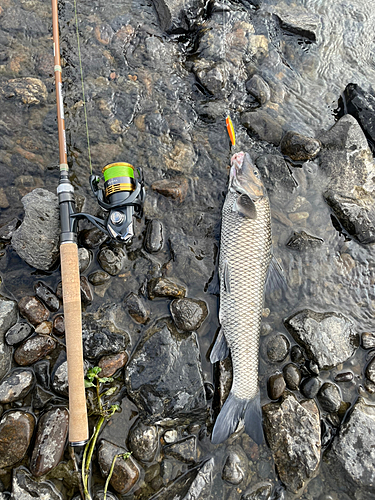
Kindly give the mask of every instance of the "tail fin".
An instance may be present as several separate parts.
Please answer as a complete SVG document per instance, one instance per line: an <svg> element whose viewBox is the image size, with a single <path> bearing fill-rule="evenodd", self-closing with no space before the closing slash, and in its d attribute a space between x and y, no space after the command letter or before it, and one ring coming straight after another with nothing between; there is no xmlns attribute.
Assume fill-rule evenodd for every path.
<svg viewBox="0 0 375 500"><path fill-rule="evenodd" d="M231 391L219 414L215 423L211 439L212 444L218 444L223 442L235 431L240 420L244 418L246 431L249 435L257 444L261 444L263 441L262 416L259 392L252 400L238 398Z"/></svg>

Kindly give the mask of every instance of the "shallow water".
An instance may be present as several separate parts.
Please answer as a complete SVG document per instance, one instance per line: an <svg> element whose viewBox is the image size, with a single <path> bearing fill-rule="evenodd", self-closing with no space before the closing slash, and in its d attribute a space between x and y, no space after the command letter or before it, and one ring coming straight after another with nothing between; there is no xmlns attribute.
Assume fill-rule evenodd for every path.
<svg viewBox="0 0 375 500"><path fill-rule="evenodd" d="M224 119L229 108L237 133L238 148L256 151L257 145L240 125L238 110L243 109L244 82L241 78L241 68L232 72L231 92L224 90L221 95L206 95L191 69L197 60L197 40L206 33L202 27L183 37L168 36L161 30L157 14L151 1L142 0L86 1L78 2L79 29L93 169L98 175L105 164L120 159L144 168L148 195L145 206L145 218L158 218L163 222L168 243L153 260L142 252L144 221L137 224L137 236L127 251L136 257L122 275L114 278L104 296L96 295L90 311L104 303L119 302L131 291L136 291L172 257L171 276L188 285L188 296L206 300L211 314L199 331L203 370L206 381L213 381L212 367L205 357L218 328L217 297L206 292L214 271L218 245L216 232L227 183L227 166L231 155ZM268 37L268 55L256 61L257 69L272 85L275 100L272 106L285 132L291 129L313 136L333 125L339 97L348 83L357 83L367 91L375 78L375 13L372 2L364 0L349 2L318 0L284 1L291 8L299 4L320 17L317 42L313 43L275 28L273 12L284 7L278 2L266 0L258 10L225 0L208 31L215 40L205 48L205 56L209 59L211 47L220 42L223 51L213 50L212 60L237 61L231 35L235 21L252 22L256 34ZM275 331L286 333L282 323L285 317L304 307L320 311L337 311L350 316L359 332L372 330L375 301L375 259L372 245L362 246L341 234L332 225L329 208L323 200L321 187L327 180L313 161L290 167L297 186L292 190L271 194L275 254L283 263L289 286L284 295L268 298L265 305L271 310L267 321ZM49 91L46 102L38 106L26 106L14 99L1 98L0 135L0 165L1 187L9 204L0 209L0 224L22 214L21 197L36 186L55 191L58 182L54 84L52 75L50 6L48 1L3 0L0 4L0 84L12 78L31 76L41 78ZM88 212L97 210L88 185L89 168L73 5L70 1L59 5L67 138L72 180L77 192L87 198ZM28 267L8 245L0 254L0 270L3 281L3 292L18 299L33 292L33 285L39 278L55 289L60 273L41 273ZM334 500L346 498L339 480L332 479L323 462L319 475L299 498L316 500L328 492ZM216 498L235 499L235 487L223 484L219 474L225 446L213 447L206 437L200 441L200 457L216 456L213 492ZM186 200L181 203L164 198L151 190L152 181L181 176L188 177L189 188ZM355 357L342 367L355 372L355 382L342 387L343 400L353 403L364 380L365 351L359 349ZM250 464L253 475L252 484L260 480L278 481L267 446L263 444L259 457ZM301 253L285 247L292 232L302 230L325 240L317 250ZM127 410L114 418L104 435L123 442L132 414ZM263 403L267 402L266 381L275 368L261 358L260 381ZM151 303L153 321L168 314L167 301L157 300ZM297 212L301 198L308 217L294 224L287 218L288 212ZM129 322L133 347L144 329ZM323 379L331 377L333 373L320 373ZM121 37L117 32L123 26Z"/></svg>

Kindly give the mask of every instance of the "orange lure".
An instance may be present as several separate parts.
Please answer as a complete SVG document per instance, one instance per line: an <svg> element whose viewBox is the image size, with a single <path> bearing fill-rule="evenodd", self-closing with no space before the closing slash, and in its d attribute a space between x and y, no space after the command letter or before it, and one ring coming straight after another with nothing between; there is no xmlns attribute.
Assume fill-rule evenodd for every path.
<svg viewBox="0 0 375 500"><path fill-rule="evenodd" d="M235 146L235 141L236 141L235 137L235 133L234 128L230 117L229 114L226 118L226 125L229 137L233 146Z"/></svg>

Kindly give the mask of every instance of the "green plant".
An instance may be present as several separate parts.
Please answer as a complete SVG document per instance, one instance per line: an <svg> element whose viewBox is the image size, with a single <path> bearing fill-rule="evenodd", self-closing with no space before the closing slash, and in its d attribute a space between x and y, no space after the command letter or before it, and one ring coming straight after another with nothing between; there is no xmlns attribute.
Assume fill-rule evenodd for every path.
<svg viewBox="0 0 375 500"><path fill-rule="evenodd" d="M127 453L120 454L116 454L113 459L112 462L111 467L109 472L105 483L104 490L103 500L106 500L107 496L107 491L110 480L112 476L116 460L121 457L122 458L125 460L126 460L130 457L131 453L132 452L125 452Z"/></svg>

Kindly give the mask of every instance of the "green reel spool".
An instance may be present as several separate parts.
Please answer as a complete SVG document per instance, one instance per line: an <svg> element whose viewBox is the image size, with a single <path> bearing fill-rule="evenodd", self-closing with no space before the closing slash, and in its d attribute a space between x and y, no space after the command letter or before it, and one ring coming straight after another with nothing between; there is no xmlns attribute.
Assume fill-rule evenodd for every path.
<svg viewBox="0 0 375 500"><path fill-rule="evenodd" d="M104 184L105 197L111 202L119 200L112 198L118 198L118 196L113 196L119 193L128 193L134 191L135 187L134 174L134 167L127 163L119 162L106 165L102 171L105 183Z"/></svg>

